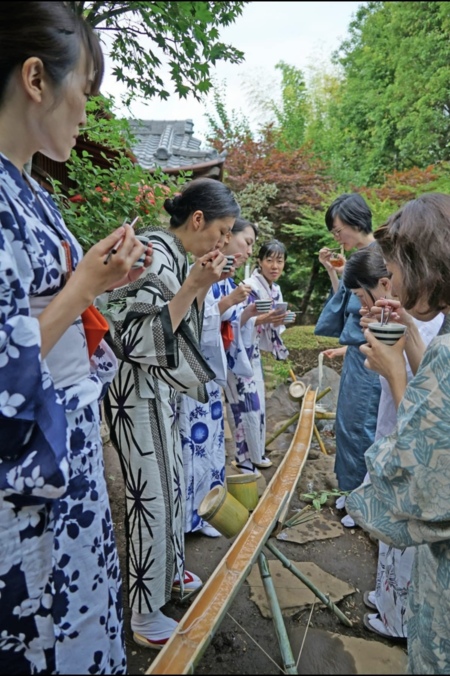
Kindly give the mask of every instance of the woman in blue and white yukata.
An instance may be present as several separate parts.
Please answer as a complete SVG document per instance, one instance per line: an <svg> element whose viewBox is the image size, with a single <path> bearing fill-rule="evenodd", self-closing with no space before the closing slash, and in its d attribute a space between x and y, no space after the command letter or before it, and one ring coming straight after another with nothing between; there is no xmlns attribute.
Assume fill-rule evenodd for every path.
<svg viewBox="0 0 450 676"><path fill-rule="evenodd" d="M230 428L233 434L236 447L236 456L232 464L238 470L244 473L254 473L256 468L268 468L273 464L265 455L266 426L265 413L265 390L261 358L261 350L271 352L276 359L285 360L289 354L281 338L281 334L285 329L283 323L286 312L275 309L275 304L283 302L281 290L276 282L282 274L285 264L286 250L283 244L277 240L271 240L261 246L258 255L258 266L249 279L243 280L252 287L252 292L247 299L248 306L252 307L257 299L272 301L272 309L267 313L257 316L254 321L252 336L246 352L252 368L252 376L241 376L229 370L225 395L229 413L228 418Z"/></svg>
<svg viewBox="0 0 450 676"><path fill-rule="evenodd" d="M252 344L253 324L251 318L257 309L253 306L246 307L245 302L252 288L244 283L237 286L232 278L235 269L245 264L252 254L257 234L257 227L245 219L237 218L231 232L230 238L223 248L223 253L236 256L229 277L212 285L205 298L201 345L201 352L217 378L205 384L210 399L204 405L186 395L179 395L179 424L183 450L183 462L186 490L185 532L199 532L210 537L218 537L221 533L198 516L198 507L209 491L217 485L225 485L225 448L223 402L223 390L226 386L228 369L237 374L251 376L252 368L247 356L246 345Z"/></svg>
<svg viewBox="0 0 450 676"><path fill-rule="evenodd" d="M80 245L66 227L49 194L24 171L24 166L37 150L56 161L66 161L86 120L85 107L88 94L97 92L103 75L103 59L98 39L89 26L61 2L4 2L0 22L0 412L0 673L5 674L57 673L62 674L126 674L120 573L104 473L98 404L115 372L115 358L103 340L90 360L81 313L105 290L125 282L132 265L145 250L129 225L118 229L90 249L83 259ZM122 237L124 243L106 266L104 258Z"/></svg>

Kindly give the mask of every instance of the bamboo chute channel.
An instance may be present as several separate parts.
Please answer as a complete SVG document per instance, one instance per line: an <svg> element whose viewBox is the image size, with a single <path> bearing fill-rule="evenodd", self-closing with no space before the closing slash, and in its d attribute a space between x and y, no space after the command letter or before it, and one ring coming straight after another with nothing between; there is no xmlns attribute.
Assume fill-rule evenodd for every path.
<svg viewBox="0 0 450 676"><path fill-rule="evenodd" d="M282 524L308 454L313 434L317 391L308 387L304 395L297 425L291 444L278 468L245 525L228 551L205 584L188 610L179 623L173 635L145 673L150 674L180 674L193 673L195 667L211 641L241 585L245 580L278 522ZM279 641L282 652L286 649L286 641ZM295 669L286 673L297 673ZM288 644L287 653L291 649Z"/></svg>

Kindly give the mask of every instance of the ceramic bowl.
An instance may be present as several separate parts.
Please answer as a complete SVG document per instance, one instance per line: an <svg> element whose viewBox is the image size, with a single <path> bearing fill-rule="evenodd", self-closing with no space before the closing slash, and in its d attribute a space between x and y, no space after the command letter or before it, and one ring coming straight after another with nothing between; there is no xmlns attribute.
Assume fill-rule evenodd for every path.
<svg viewBox="0 0 450 676"><path fill-rule="evenodd" d="M222 271L224 273L225 273L229 272L233 265L235 261L235 257L232 255L227 255L226 257L227 261Z"/></svg>
<svg viewBox="0 0 450 676"><path fill-rule="evenodd" d="M256 300L255 303L258 313L266 313L270 311L272 307L272 303L271 301L263 300Z"/></svg>
<svg viewBox="0 0 450 676"><path fill-rule="evenodd" d="M406 326L398 323L390 322L386 324L380 324L379 322L375 322L368 325L369 330L374 334L377 339L387 345L394 345L405 332L406 330Z"/></svg>

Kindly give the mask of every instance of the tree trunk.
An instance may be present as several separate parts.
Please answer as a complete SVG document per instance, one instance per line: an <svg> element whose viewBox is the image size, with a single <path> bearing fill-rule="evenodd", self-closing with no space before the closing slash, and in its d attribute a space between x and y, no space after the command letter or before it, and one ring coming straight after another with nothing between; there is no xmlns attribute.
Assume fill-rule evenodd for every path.
<svg viewBox="0 0 450 676"><path fill-rule="evenodd" d="M320 263L318 259L314 259L311 270L309 281L304 295L301 303L300 310L302 314L300 318L300 324L306 324L307 312L311 297L314 290L316 281L319 273L320 267Z"/></svg>

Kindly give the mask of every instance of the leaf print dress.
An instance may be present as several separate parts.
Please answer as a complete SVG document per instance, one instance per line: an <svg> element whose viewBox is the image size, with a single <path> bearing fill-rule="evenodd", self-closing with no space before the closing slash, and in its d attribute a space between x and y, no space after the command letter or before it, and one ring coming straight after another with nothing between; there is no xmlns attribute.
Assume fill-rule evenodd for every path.
<svg viewBox="0 0 450 676"><path fill-rule="evenodd" d="M69 241L74 265L82 257L81 248L65 226L49 195L30 178L25 179L13 164L0 154L0 585L0 673L36 673L107 674L126 673L123 630L122 587L104 473L100 425L99 402L116 370L116 359L106 343L102 342L90 362L81 317L68 329L43 361L40 355L41 336L37 317L63 285L67 271L61 240Z"/></svg>

